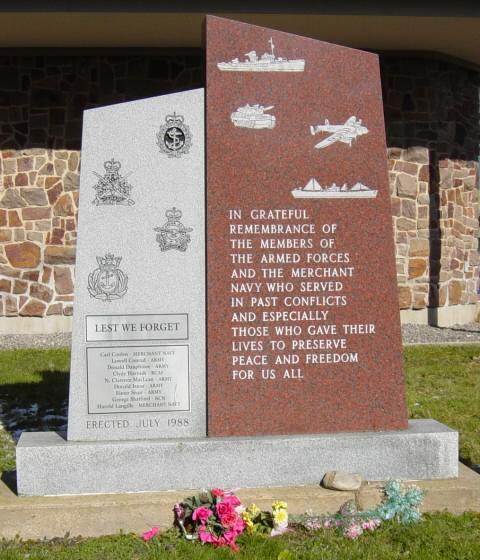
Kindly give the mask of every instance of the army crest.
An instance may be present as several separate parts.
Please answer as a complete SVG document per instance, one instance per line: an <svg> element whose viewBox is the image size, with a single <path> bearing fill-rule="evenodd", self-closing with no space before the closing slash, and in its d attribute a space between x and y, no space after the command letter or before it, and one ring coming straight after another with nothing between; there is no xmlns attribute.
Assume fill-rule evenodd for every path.
<svg viewBox="0 0 480 560"><path fill-rule="evenodd" d="M118 268L123 257L116 257L112 254L108 253L103 257L97 257L98 268L88 275L88 291L92 297L105 301L111 301L123 297L127 291L128 277L122 270Z"/></svg>
<svg viewBox="0 0 480 560"><path fill-rule="evenodd" d="M158 232L156 239L162 251L166 251L170 249L175 249L182 252L186 251L191 240L189 232L193 231L193 228L186 228L180 221L182 216L182 212L174 207L165 212L168 221L161 227L154 228L154 231Z"/></svg>
<svg viewBox="0 0 480 560"><path fill-rule="evenodd" d="M135 202L129 197L133 186L126 180L130 173L124 176L120 174L121 163L112 159L104 163L105 172L103 176L95 172L92 173L98 178L98 182L93 186L97 194L92 204L99 205L126 205L131 206Z"/></svg>
<svg viewBox="0 0 480 560"><path fill-rule="evenodd" d="M162 152L166 154L169 157L179 157L189 152L192 143L192 139L189 127L185 124L183 116L175 114L175 112L171 115L167 115L165 118L165 124L161 126L160 130L157 134L157 144Z"/></svg>

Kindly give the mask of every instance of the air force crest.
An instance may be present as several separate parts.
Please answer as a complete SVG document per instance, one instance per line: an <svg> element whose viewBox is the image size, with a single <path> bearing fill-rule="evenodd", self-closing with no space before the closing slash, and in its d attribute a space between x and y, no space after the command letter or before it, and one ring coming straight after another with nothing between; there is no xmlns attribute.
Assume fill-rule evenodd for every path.
<svg viewBox="0 0 480 560"><path fill-rule="evenodd" d="M154 228L154 231L158 232L156 239L162 251L166 251L170 249L175 249L182 252L186 251L191 240L189 233L194 229L185 227L179 220L182 216L182 212L174 207L165 212L168 221L161 227Z"/></svg>
<svg viewBox="0 0 480 560"><path fill-rule="evenodd" d="M157 144L162 152L164 153L169 157L180 157L183 155L188 153L192 144L192 138L189 127L184 122L184 117L175 113L165 116L165 124L161 126L160 130L157 134Z"/></svg>
<svg viewBox="0 0 480 560"><path fill-rule="evenodd" d="M122 270L118 268L122 258L116 257L112 254L106 254L105 257L97 257L98 268L88 275L88 291L92 297L105 301L111 301L123 297L127 291L128 277Z"/></svg>

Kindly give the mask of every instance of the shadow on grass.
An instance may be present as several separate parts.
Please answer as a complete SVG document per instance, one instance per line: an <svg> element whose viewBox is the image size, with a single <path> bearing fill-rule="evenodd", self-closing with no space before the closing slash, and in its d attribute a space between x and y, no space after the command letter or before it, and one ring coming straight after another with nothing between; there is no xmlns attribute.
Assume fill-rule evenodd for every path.
<svg viewBox="0 0 480 560"><path fill-rule="evenodd" d="M0 430L0 472L4 471L9 472L15 468L15 445L23 431L66 431L67 423L69 372L56 369L35 371L35 364L31 364L30 373L20 376L14 374L10 375L3 373L0 377L0 426L4 428Z"/></svg>
<svg viewBox="0 0 480 560"><path fill-rule="evenodd" d="M14 439L18 439L17 433L24 431L39 431L48 429L55 430L65 430L67 415L69 372L56 370L34 372L34 378L25 382L7 383L0 384L0 399L1 403L0 420L7 432L11 433Z"/></svg>

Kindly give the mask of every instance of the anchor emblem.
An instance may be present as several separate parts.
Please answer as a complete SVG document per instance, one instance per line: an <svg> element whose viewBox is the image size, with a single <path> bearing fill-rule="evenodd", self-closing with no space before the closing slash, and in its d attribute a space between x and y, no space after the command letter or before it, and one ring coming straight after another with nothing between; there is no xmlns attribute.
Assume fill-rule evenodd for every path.
<svg viewBox="0 0 480 560"><path fill-rule="evenodd" d="M98 268L89 274L87 287L89 292L92 297L105 301L111 301L123 297L127 291L128 277L122 270L118 268L123 257L115 257L112 253L108 253L103 257L96 257Z"/></svg>
<svg viewBox="0 0 480 560"><path fill-rule="evenodd" d="M174 111L174 113L165 117L165 123L160 129L156 136L157 138L157 144L162 152L166 154L169 157L179 157L189 152L192 143L192 139L189 127L185 124L183 116L178 115Z"/></svg>

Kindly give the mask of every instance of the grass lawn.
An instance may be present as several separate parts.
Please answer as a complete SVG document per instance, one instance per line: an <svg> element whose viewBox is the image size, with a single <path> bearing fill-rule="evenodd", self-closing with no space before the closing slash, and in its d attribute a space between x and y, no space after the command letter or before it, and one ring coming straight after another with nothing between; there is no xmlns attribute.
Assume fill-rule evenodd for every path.
<svg viewBox="0 0 480 560"><path fill-rule="evenodd" d="M403 526L389 521L372 534L363 535L353 542L331 531L322 530L307 534L300 532L273 538L244 536L239 539L240 552L236 554L224 549L217 549L188 542L168 535L145 543L132 534L92 539L59 539L47 542L0 542L0 558L4 560L37 559L60 560L121 560L125 559L145 560L149 559L208 560L214 559L287 560L391 560L395 559L422 560L478 560L480 556L480 515L468 513L461 516L446 514L426 515L422 522L413 526Z"/></svg>
<svg viewBox="0 0 480 560"><path fill-rule="evenodd" d="M422 560L451 559L480 560L480 514L469 513L459 516L442 513L426 516L421 524L405 528L389 521L373 534L364 535L354 542L329 531L306 534L300 532L272 539L257 537L244 537L240 540L241 552L237 554L189 543L167 536L155 542L144 543L134 535L123 535L93 539L59 539L47 542L26 543L17 541L0 542L0 560L49 558L53 559L99 559L103 560L142 559L208 559L235 558L289 560L297 559L384 560L405 558ZM469 464L480 465L480 344L461 346L414 346L405 348L408 409L411 418L434 418L458 430L461 434L460 457ZM15 469L14 440L24 430L65 430L68 391L69 352L66 348L65 349L0 351L0 472Z"/></svg>

